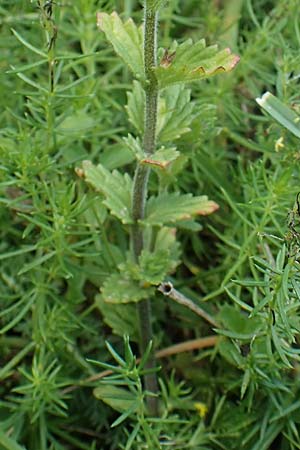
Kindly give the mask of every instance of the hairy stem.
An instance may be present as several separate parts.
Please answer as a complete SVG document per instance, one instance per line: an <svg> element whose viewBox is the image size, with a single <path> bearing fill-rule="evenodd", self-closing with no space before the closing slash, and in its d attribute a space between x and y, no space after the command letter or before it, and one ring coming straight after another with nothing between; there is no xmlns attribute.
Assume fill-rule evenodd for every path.
<svg viewBox="0 0 300 450"><path fill-rule="evenodd" d="M144 13L144 68L146 79L146 84L145 91L146 97L144 126L143 148L146 155L150 155L155 151L156 143L157 101L158 97L158 91L156 79L152 69L156 64L156 38L157 12L152 9L149 5L149 1L145 0ZM149 168L138 164L135 173L132 201L132 215L134 222L132 229L132 242L134 257L137 263L144 246L143 239L143 229L139 223L144 217L149 175ZM138 309L140 328L140 349L142 355L152 338L151 305L150 298L138 303ZM155 373L145 375L145 390L155 393L157 392L157 379ZM151 415L156 415L158 411L158 407L157 398L148 396L147 399L148 410ZM152 353L149 359L147 368L154 368L154 355Z"/></svg>

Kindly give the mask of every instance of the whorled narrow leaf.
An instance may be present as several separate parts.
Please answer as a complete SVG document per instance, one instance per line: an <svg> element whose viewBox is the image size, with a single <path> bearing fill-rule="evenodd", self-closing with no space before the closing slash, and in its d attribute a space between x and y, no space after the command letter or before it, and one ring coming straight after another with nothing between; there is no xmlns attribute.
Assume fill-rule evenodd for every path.
<svg viewBox="0 0 300 450"><path fill-rule="evenodd" d="M102 193L105 198L103 202L113 215L119 218L124 224L128 224L132 223L131 214L131 204L132 180L128 174L122 174L116 170L111 172L100 164L97 166L93 165L90 161L84 161L82 165L82 172L80 172L81 168L77 171L82 177L98 191Z"/></svg>
<svg viewBox="0 0 300 450"><path fill-rule="evenodd" d="M143 58L143 42L142 29L137 27L131 18L123 23L119 16L116 12L109 14L102 12L97 12L97 25L100 30L104 32L107 39L112 45L115 51L123 60L128 66L136 77L140 79L144 79Z"/></svg>
<svg viewBox="0 0 300 450"><path fill-rule="evenodd" d="M239 56L232 54L229 48L219 51L216 45L207 47L204 39L195 43L190 39L179 45L175 43L171 50L166 50L158 66L154 69L158 82L160 88L179 83L184 83L196 81L210 77L221 72L227 72L233 69L239 61Z"/></svg>
<svg viewBox="0 0 300 450"><path fill-rule="evenodd" d="M151 197L147 205L146 216L142 223L147 225L156 226L160 226L164 224L174 224L183 220L187 220L198 215L207 215L212 213L217 210L219 206L214 201L208 200L207 196L198 196L196 197L190 194L181 195L177 193L166 193L155 197Z"/></svg>
<svg viewBox="0 0 300 450"><path fill-rule="evenodd" d="M278 122L296 136L300 139L300 116L293 110L287 106L274 95L267 91L263 94L261 98L256 98L256 102L266 111Z"/></svg>

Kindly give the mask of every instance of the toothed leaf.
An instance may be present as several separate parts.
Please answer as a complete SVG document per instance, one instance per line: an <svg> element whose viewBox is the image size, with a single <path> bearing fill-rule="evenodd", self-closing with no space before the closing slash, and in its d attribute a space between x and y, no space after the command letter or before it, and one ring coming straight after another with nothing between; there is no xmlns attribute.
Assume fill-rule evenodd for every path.
<svg viewBox="0 0 300 450"><path fill-rule="evenodd" d="M159 141L164 142L173 141L179 138L185 133L190 131L189 126L193 118L194 103L190 101L190 90L181 85L172 85L161 91L158 100L157 135ZM134 80L132 92L127 92L127 104L126 108L129 120L141 137L144 131L144 120L145 98L145 93L140 82Z"/></svg>
<svg viewBox="0 0 300 450"><path fill-rule="evenodd" d="M124 224L128 224L132 223L130 211L131 211L131 195L133 183L128 174L122 174L116 170L111 172L100 164L97 166L93 165L90 161L84 161L82 165L83 167L83 174L87 182L93 186L98 191L102 193L105 198L103 204L110 210L112 214L120 219Z"/></svg>
<svg viewBox="0 0 300 450"><path fill-rule="evenodd" d="M109 15L109 14L102 12L98 12L97 17L97 27L104 32L107 39L112 45L115 51L123 60L128 66L136 77L142 79L144 78L143 59L143 42L142 29L137 27L131 18L123 23L116 11Z"/></svg>
<svg viewBox="0 0 300 450"><path fill-rule="evenodd" d="M190 194L181 195L177 193L173 193L169 194L167 193L159 196L150 198L147 207L146 216L142 223L153 226L159 226L163 224L174 223L178 222L182 220L187 220L197 215L206 215L210 214L218 209L218 206L215 202L208 200L207 196L201 196L195 197Z"/></svg>
<svg viewBox="0 0 300 450"><path fill-rule="evenodd" d="M152 285L157 285L163 281L168 273L170 273L173 266L172 262L170 259L170 252L165 249L158 249L153 252L146 251L148 250L143 250L140 256L139 260L140 272L140 276L142 280Z"/></svg>
<svg viewBox="0 0 300 450"><path fill-rule="evenodd" d="M164 90L160 99L159 104L157 131L158 140L161 142L173 141L179 138L184 134L191 130L189 126L193 119L193 114L194 104L190 100L191 91L189 89L185 89L183 85L172 85L165 89Z"/></svg>
<svg viewBox="0 0 300 450"><path fill-rule="evenodd" d="M165 52L158 67L154 69L160 88L179 83L184 83L196 81L207 78L220 72L227 72L233 69L239 60L238 56L232 54L229 48L219 51L217 45L207 47L204 39L194 43L190 39L179 45L175 44L171 50Z"/></svg>
<svg viewBox="0 0 300 450"><path fill-rule="evenodd" d="M145 92L142 87L141 83L135 80L134 79L132 91L127 92L127 106L125 107L128 115L129 120L133 126L134 126L138 133L142 136L144 131L144 120L145 98Z"/></svg>

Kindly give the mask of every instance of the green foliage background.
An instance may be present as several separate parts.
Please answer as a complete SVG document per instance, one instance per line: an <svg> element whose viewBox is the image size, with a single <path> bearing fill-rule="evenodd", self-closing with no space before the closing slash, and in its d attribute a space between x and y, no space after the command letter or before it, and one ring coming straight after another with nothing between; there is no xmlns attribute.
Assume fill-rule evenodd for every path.
<svg viewBox="0 0 300 450"><path fill-rule="evenodd" d="M135 304L108 306L98 294L105 279L121 263L128 244L125 230L102 206L98 196L79 179L74 170L86 159L133 174L132 157L122 139L132 130L126 114L127 92L132 90L132 77L96 28L95 11L118 11L125 18L131 16L139 23L142 19L141 4L133 0L80 0L57 2L53 7L57 39L53 55L47 52L47 40L36 2L3 0L0 6L0 88L1 94L0 129L0 353L0 447L9 450L115 449L129 448L127 438L133 426L130 420L112 431L110 427L117 414L93 396L97 369L87 358L108 362L110 357L105 346L106 339L122 353L122 333L129 333L134 343L137 334ZM218 318L224 337L215 348L176 355L163 360L161 372L165 422L151 424L151 432L161 444L153 444L153 450L169 441L170 448L209 449L283 450L300 448L299 425L299 308L298 239L296 233L288 234L287 214L293 209L299 186L299 141L261 112L254 99L268 89L299 113L300 35L300 12L298 0L189 1L171 0L163 8L160 19L160 47L169 48L173 37L179 41L189 37L228 47L241 56L241 62L233 72L195 85L191 96L194 103L192 130L180 138L181 163L185 169L171 181L174 189L197 195L205 194L221 206L217 213L199 220L202 230L180 229L181 261L172 280L179 289ZM201 319L170 300L157 296L154 303L156 348L216 333ZM206 416L201 419L193 404L198 401L205 403L208 409ZM55 95L51 90L51 62L55 58ZM138 436L130 448L145 449ZM150 179L150 189L155 190L155 176ZM296 231L298 218L296 209L293 218Z"/></svg>

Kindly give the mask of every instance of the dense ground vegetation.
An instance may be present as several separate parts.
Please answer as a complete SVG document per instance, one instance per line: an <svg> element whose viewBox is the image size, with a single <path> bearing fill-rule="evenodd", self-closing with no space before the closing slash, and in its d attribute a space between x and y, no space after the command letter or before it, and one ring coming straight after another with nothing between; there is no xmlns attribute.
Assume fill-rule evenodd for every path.
<svg viewBox="0 0 300 450"><path fill-rule="evenodd" d="M268 90L300 114L299 86L300 74L300 9L298 0L169 0L160 12L159 47L169 48L173 39L206 39L208 43L230 48L242 59L233 71L193 85L190 129L175 142L181 154L173 173L165 174L173 192L204 194L219 205L218 211L177 228L176 269L168 279L177 289L206 312L216 326L183 306L157 292L153 302L154 351L167 350L158 363L160 410L157 418L146 417L142 407L141 368L136 368L125 335L129 335L132 352L139 355L136 303L114 305L105 302L99 290L109 275L116 270L128 248L128 231L105 207L100 196L80 178L83 159L133 175L135 159L122 139L135 129L126 112L133 91L132 76L96 26L96 11L118 12L124 20L130 16L139 24L142 20L142 4L136 0L2 1L0 7L1 126L0 141L0 447L9 450L64 450L163 449L295 450L300 448L300 366L299 331L300 288L299 265L300 219L297 195L300 190L299 161L299 140L261 111L254 99ZM120 401L118 387L99 380L102 369L90 360L116 365L121 364L125 349L125 363L118 373L120 382L141 400L138 408L132 408L123 422L112 429L111 425L130 405L130 396ZM157 192L157 175L150 175L150 193ZM173 345L187 342L185 352Z"/></svg>

